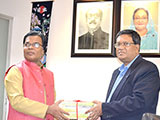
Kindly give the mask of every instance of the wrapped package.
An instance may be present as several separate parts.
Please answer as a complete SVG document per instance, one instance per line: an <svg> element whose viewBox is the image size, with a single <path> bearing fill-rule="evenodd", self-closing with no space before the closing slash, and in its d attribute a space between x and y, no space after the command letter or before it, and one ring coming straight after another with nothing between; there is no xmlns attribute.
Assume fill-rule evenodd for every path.
<svg viewBox="0 0 160 120"><path fill-rule="evenodd" d="M88 116L89 115L84 113L95 105L94 104L93 102L89 102L77 100L73 100L75 101L63 101L59 106L64 110L70 114L71 115L67 116L69 119L76 120L85 120Z"/></svg>

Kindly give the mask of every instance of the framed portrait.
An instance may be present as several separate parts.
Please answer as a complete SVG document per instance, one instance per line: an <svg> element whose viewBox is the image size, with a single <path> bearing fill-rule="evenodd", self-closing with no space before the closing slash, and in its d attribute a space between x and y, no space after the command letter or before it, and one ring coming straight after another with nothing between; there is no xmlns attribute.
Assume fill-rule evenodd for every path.
<svg viewBox="0 0 160 120"><path fill-rule="evenodd" d="M156 0L121 0L121 25L120 29L132 29L139 33L139 34L141 38L140 53L142 56L149 57L153 57L160 56L160 34L160 11L160 1Z"/></svg>
<svg viewBox="0 0 160 120"><path fill-rule="evenodd" d="M119 28L119 27L115 25L117 24L120 23L115 20L120 20L120 17L116 16L115 14L117 10L116 3L115 5L115 0L102 0L104 1L98 0L74 0L73 20L72 39L71 57L103 57L108 56L113 57L115 53L114 46L113 47L114 41L114 37Z"/></svg>

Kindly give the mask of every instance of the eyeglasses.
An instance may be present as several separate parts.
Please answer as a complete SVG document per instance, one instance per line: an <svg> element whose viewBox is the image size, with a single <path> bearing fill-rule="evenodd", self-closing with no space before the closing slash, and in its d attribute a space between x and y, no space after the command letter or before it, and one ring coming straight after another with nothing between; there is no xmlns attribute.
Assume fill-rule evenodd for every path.
<svg viewBox="0 0 160 120"><path fill-rule="evenodd" d="M36 42L31 44L32 43L26 42L24 45L24 47L28 47L28 49L31 45L32 46L35 48L40 48L38 47L42 46L40 43Z"/></svg>
<svg viewBox="0 0 160 120"><path fill-rule="evenodd" d="M117 48L121 46L122 45L126 47L128 47L132 45L132 44L136 44L134 43L122 42L123 43L118 42L114 44L114 47Z"/></svg>

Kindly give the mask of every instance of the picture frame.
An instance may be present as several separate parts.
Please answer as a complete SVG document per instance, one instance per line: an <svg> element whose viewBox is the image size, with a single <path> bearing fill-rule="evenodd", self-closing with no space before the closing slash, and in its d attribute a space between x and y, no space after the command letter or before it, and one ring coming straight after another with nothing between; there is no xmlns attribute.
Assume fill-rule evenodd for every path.
<svg viewBox="0 0 160 120"><path fill-rule="evenodd" d="M71 53L71 57L114 57L115 55L115 50L114 45L115 41L114 39L116 34L120 29L120 2L115 0L102 0L104 1L98 0L74 0L73 13L73 17L72 36ZM101 14L97 14L97 10L99 13ZM95 9L93 11L92 7L93 8Z"/></svg>
<svg viewBox="0 0 160 120"><path fill-rule="evenodd" d="M154 0L147 0L149 1L143 0L121 0L121 24L120 29L132 29L136 31L140 34L141 38L140 54L144 57L160 57L160 35L159 37L160 31L160 23L157 21L160 21L160 17L158 17L160 14L159 9L160 5L160 1ZM140 32L139 30L143 31L146 27L148 32ZM138 14L141 12L141 15ZM145 16L146 13L146 18ZM148 18L147 16L148 13ZM138 11L140 12L137 12Z"/></svg>

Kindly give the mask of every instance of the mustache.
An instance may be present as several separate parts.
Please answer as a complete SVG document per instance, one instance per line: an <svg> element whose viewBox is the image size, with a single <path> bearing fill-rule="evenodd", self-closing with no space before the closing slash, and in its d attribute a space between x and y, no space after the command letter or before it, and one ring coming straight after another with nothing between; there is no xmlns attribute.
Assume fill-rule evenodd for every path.
<svg viewBox="0 0 160 120"><path fill-rule="evenodd" d="M95 20L91 20L93 21L89 22L89 24L96 24Z"/></svg>

